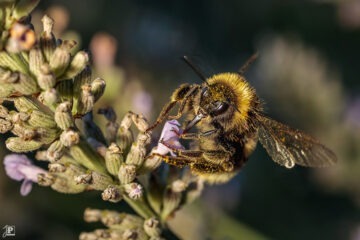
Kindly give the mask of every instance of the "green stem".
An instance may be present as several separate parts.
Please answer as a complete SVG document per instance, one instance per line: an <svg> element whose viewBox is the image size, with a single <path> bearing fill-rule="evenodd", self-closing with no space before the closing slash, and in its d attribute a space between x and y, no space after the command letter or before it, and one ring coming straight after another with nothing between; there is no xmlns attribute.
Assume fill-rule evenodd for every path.
<svg viewBox="0 0 360 240"><path fill-rule="evenodd" d="M129 204L136 213L145 219L151 218L152 217L156 217L156 215L151 209L145 201L144 198L143 198L136 200L130 198L124 195L123 197L125 201Z"/></svg>

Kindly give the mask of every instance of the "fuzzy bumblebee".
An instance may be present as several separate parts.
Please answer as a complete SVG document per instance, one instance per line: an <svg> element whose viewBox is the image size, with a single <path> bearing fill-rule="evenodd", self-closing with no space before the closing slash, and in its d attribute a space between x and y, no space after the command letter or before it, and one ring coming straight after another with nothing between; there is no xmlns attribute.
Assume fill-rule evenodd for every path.
<svg viewBox="0 0 360 240"><path fill-rule="evenodd" d="M262 105L255 91L244 78L243 73L255 56L254 56L236 73L220 73L206 79L201 72L185 56L184 59L204 81L202 84L184 84L174 91L171 97L171 101L164 107L157 120L148 130L152 130L164 120L177 119L186 116L187 121L183 130L178 133L179 138L195 140L195 149L187 150L180 150L167 145L177 156L163 156L158 154L166 163L180 167L189 166L192 172L210 183L220 183L228 181L239 172L259 141L273 160L277 163L290 169L296 164L311 167L323 167L332 165L337 161L334 153L323 145L317 140L299 130L293 129L288 126L269 118L263 114ZM168 114L178 104L178 111L176 115L172 116ZM194 127L198 128L196 132L188 132Z"/></svg>

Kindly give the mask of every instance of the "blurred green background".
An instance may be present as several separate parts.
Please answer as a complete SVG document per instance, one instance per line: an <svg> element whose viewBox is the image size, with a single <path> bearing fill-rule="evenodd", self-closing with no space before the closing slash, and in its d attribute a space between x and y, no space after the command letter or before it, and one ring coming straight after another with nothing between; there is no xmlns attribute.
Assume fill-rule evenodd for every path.
<svg viewBox="0 0 360 240"><path fill-rule="evenodd" d="M258 0L248 1L151 1L48 0L41 3L33 15L34 26L39 30L41 16L46 12L55 19L57 37L77 39L82 48L91 50L95 69L94 76L103 77L107 82L106 94L97 107L110 105L115 108L120 118L128 109L144 114L153 121L173 91L179 84L187 82L200 83L200 79L180 60L181 56L190 55L208 76L220 72L238 70L248 57L258 50L260 57L246 74L247 79L256 88L259 96L266 101L265 110L271 117L312 134L318 138L338 155L339 163L333 168L312 170L299 167L288 170L273 163L260 145L238 176L226 185L208 187L200 200L179 212L171 222L174 231L186 239L360 239L360 81L359 77L360 61L360 1L321 0L303 1ZM83 223L82 213L86 207L114 209L128 211L125 203L113 204L101 201L100 193L87 193L76 195L66 195L36 186L28 197L21 197L19 192L20 184L5 177L4 169L0 167L0 226L16 225L16 239L76 239L81 231L91 231L100 225ZM6 152L2 135L0 147L1 159Z"/></svg>

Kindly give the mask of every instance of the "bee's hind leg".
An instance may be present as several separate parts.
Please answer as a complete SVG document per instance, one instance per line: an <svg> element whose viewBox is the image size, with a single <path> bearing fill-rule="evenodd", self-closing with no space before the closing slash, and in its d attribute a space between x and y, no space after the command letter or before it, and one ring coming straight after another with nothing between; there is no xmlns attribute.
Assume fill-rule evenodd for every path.
<svg viewBox="0 0 360 240"><path fill-rule="evenodd" d="M154 153L150 155L149 154L148 158L154 157L158 157L162 159L165 163L181 168L191 164L193 161L194 160L185 157L175 156L162 155L157 153Z"/></svg>

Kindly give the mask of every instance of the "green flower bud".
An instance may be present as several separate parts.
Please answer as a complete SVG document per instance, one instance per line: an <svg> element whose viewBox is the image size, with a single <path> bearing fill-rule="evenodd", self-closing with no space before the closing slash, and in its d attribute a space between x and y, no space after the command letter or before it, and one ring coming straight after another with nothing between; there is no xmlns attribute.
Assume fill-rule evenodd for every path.
<svg viewBox="0 0 360 240"><path fill-rule="evenodd" d="M122 184L126 184L130 183L134 181L136 177L136 167L135 165L123 164L120 167L118 174L118 177L121 183Z"/></svg>
<svg viewBox="0 0 360 240"><path fill-rule="evenodd" d="M60 96L61 101L67 101L71 103L73 103L73 84L72 80L65 80L60 82L56 85L56 89Z"/></svg>
<svg viewBox="0 0 360 240"><path fill-rule="evenodd" d="M153 237L160 237L161 233L161 229L160 222L155 218L153 217L144 221L144 226L143 226L145 231L148 236Z"/></svg>
<svg viewBox="0 0 360 240"><path fill-rule="evenodd" d="M18 97L14 99L14 104L17 110L21 112L27 112L33 110L39 110L39 108L36 102L36 100L32 99L31 99L28 97Z"/></svg>
<svg viewBox="0 0 360 240"><path fill-rule="evenodd" d="M172 214L179 206L181 202L182 198L182 193L180 192L174 192L170 189L166 189L163 201L163 208L161 214L161 218L165 221L167 220L168 216Z"/></svg>
<svg viewBox="0 0 360 240"><path fill-rule="evenodd" d="M82 87L82 91L77 106L77 113L80 114L85 114L91 111L93 108L95 101L95 99L91 92L91 85L87 84L89 85L83 85Z"/></svg>
<svg viewBox="0 0 360 240"><path fill-rule="evenodd" d="M93 171L92 174L92 184L89 186L96 190L105 190L108 186L113 184L113 182L112 178L108 175Z"/></svg>
<svg viewBox="0 0 360 240"><path fill-rule="evenodd" d="M126 161L127 164L131 164L136 166L138 168L141 166L144 161L146 153L146 151L145 146L138 144L140 143L134 142L132 145L130 150L127 156Z"/></svg>
<svg viewBox="0 0 360 240"><path fill-rule="evenodd" d="M50 67L47 63L42 65L41 64L37 77L39 86L44 90L46 90L50 89L54 87L56 83L56 79L54 74L51 71Z"/></svg>
<svg viewBox="0 0 360 240"><path fill-rule="evenodd" d="M33 110L30 115L28 122L31 126L36 127L52 128L56 128L56 122L55 122L53 117L44 113L44 112L36 110Z"/></svg>
<svg viewBox="0 0 360 240"><path fill-rule="evenodd" d="M13 126L11 122L4 119L0 118L0 133L4 134L5 133L9 131L13 128Z"/></svg>
<svg viewBox="0 0 360 240"><path fill-rule="evenodd" d="M53 54L50 58L49 65L52 71L55 75L57 77L61 76L66 70L69 66L71 58L70 50L76 45L76 41L64 40L61 45L56 48Z"/></svg>
<svg viewBox="0 0 360 240"><path fill-rule="evenodd" d="M55 90L57 89L51 88L53 89L49 89L43 92L42 91L43 103L44 104L48 106L52 109L60 102L60 98L59 93Z"/></svg>
<svg viewBox="0 0 360 240"><path fill-rule="evenodd" d="M62 157L64 153L65 147L58 139L57 141L53 142L47 150L46 155L47 159L51 162L57 161Z"/></svg>
<svg viewBox="0 0 360 240"><path fill-rule="evenodd" d="M79 133L76 132L72 130L65 130L67 131L63 131L60 136L60 142L66 147L70 147L75 145L79 143L80 139Z"/></svg>
<svg viewBox="0 0 360 240"><path fill-rule="evenodd" d="M130 148L132 141L133 143L133 135L130 129L124 127L120 127L118 130L117 135L117 142L120 148L124 150L126 150L129 146Z"/></svg>
<svg viewBox="0 0 360 240"><path fill-rule="evenodd" d="M139 130L140 132L144 132L149 128L149 124L146 119L142 114L133 114L132 112L132 119L134 123Z"/></svg>
<svg viewBox="0 0 360 240"><path fill-rule="evenodd" d="M89 62L89 56L86 52L82 51L80 51L76 53L76 54L73 58L68 68L64 73L62 76L60 76L59 80L74 78L77 75L82 71L83 71Z"/></svg>
<svg viewBox="0 0 360 240"><path fill-rule="evenodd" d="M71 103L69 102L64 102L60 104L59 104L55 111L55 113L54 118L59 128L63 129L61 130L66 130L74 126L74 120L71 111Z"/></svg>
<svg viewBox="0 0 360 240"><path fill-rule="evenodd" d="M17 82L13 84L14 89L24 95L30 95L39 92L39 89L36 81L31 77L27 75L21 73L20 72L19 77Z"/></svg>
<svg viewBox="0 0 360 240"><path fill-rule="evenodd" d="M106 167L110 174L114 175L112 176L117 176L119 171L120 166L123 162L123 158L121 149L114 143L112 143L107 150L105 156L105 161Z"/></svg>
<svg viewBox="0 0 360 240"><path fill-rule="evenodd" d="M84 212L84 220L87 222L96 222L100 221L100 220L102 216L102 212L104 212L97 209L86 208Z"/></svg>
<svg viewBox="0 0 360 240"><path fill-rule="evenodd" d="M106 84L106 83L103 79L99 78L96 78L91 84L91 91L94 96L95 103L101 96L102 96L105 90Z"/></svg>
<svg viewBox="0 0 360 240"><path fill-rule="evenodd" d="M38 184L41 186L50 186L54 183L55 179L55 177L54 176L47 173L45 174L41 173L37 175Z"/></svg>
<svg viewBox="0 0 360 240"><path fill-rule="evenodd" d="M66 168L63 164L59 163L50 163L48 166L49 172L54 173L60 173L65 172Z"/></svg>
<svg viewBox="0 0 360 240"><path fill-rule="evenodd" d="M43 25L43 31L40 38L40 46L43 52L45 57L46 57L47 61L49 61L54 52L56 48L56 40L52 32L53 30L54 21L49 16L45 15L42 19Z"/></svg>
<svg viewBox="0 0 360 240"><path fill-rule="evenodd" d="M6 140L6 147L11 151L19 153L24 152L28 152L36 150L40 148L40 147L44 144L38 141L32 140L27 141L19 137L11 137Z"/></svg>
<svg viewBox="0 0 360 240"><path fill-rule="evenodd" d="M29 68L32 73L37 77L39 77L41 72L41 68L45 62L45 60L41 50L39 47L35 47L31 49L29 53ZM39 86L43 89L42 85L39 84Z"/></svg>
<svg viewBox="0 0 360 240"><path fill-rule="evenodd" d="M119 187L115 186L108 186L102 193L102 198L104 201L108 201L116 203L122 200L122 191Z"/></svg>

